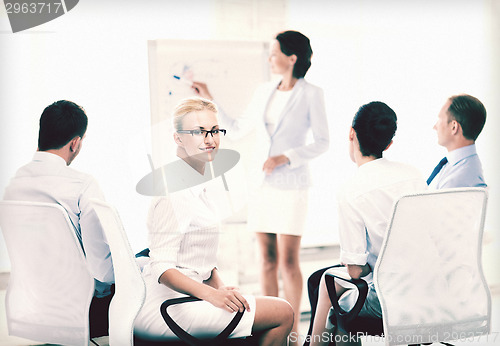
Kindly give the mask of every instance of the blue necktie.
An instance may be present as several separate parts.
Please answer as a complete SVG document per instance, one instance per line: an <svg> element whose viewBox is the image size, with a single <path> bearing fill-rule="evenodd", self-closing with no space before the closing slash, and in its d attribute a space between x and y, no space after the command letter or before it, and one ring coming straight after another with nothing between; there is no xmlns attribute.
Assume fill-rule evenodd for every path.
<svg viewBox="0 0 500 346"><path fill-rule="evenodd" d="M433 171L427 180L427 185L429 185L442 168L448 161L446 157L444 157L438 164L434 169Z"/></svg>

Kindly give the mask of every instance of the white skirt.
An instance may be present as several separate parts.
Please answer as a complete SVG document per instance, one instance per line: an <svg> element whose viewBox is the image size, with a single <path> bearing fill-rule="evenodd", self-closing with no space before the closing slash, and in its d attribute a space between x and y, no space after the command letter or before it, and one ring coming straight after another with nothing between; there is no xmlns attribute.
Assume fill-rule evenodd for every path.
<svg viewBox="0 0 500 346"><path fill-rule="evenodd" d="M230 322L234 317L235 314L216 307L206 301L195 301L172 306L168 308L169 314L178 325L190 334L196 337L214 337L220 333ZM167 325L162 316L160 310L160 306L165 300L184 296L186 296L154 281L152 276L145 274L146 290L146 300L142 308L135 321L134 330L140 337L153 340L178 339ZM240 338L250 336L253 327L255 315L256 303L255 297L250 295L243 295L250 306L250 311L245 311L238 325L230 335L230 338Z"/></svg>
<svg viewBox="0 0 500 346"><path fill-rule="evenodd" d="M288 190L275 188L267 184L263 184L250 199L248 215L248 230L255 232L281 234L302 236L305 226L308 208L308 189L298 189Z"/></svg>

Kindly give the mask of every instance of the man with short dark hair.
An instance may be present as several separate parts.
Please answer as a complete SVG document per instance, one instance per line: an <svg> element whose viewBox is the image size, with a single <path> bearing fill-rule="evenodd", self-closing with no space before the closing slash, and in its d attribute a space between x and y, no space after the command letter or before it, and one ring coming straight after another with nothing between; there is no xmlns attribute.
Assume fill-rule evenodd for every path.
<svg viewBox="0 0 500 346"><path fill-rule="evenodd" d="M105 199L96 181L90 175L79 172L68 167L80 151L87 127L88 120L83 108L70 101L61 100L54 103L45 108L40 118L38 149L31 162L20 168L7 187L4 196L4 200L16 200L55 203L60 205L66 210L86 256L89 271L95 280L95 291L89 314L91 338L108 334L107 310L113 292L114 274L110 250L98 219L90 204L90 198Z"/></svg>
<svg viewBox="0 0 500 346"><path fill-rule="evenodd" d="M438 140L438 144L446 148L448 152L445 158L443 158L434 170L427 181L431 188L440 189L444 188L465 187L486 187L482 166L476 151L475 142L483 128L486 120L486 110L483 104L477 98L464 94L450 97L444 105L438 115L438 119L434 127L437 133Z"/></svg>

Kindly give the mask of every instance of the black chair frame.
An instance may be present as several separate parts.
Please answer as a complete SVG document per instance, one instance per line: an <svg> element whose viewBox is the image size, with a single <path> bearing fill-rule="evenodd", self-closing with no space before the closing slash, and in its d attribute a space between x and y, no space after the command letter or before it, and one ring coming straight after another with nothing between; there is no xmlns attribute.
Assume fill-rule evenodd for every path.
<svg viewBox="0 0 500 346"><path fill-rule="evenodd" d="M192 346L213 345L222 345L239 323L243 315L244 311L238 311L230 322L222 332L212 339L202 339L194 337L181 328L172 318L168 313L168 307L179 304L190 302L200 301L201 299L194 297L182 297L167 300L163 302L160 308L160 311L164 320L168 326L176 336L187 344Z"/></svg>
<svg viewBox="0 0 500 346"><path fill-rule="evenodd" d="M195 297L188 296L178 298L170 299L163 302L160 307L160 312L166 324L179 339L180 340L163 340L145 339L142 337L134 335L134 344L137 346L183 346L187 345L192 346L209 346L232 345L253 345L256 340L255 338L251 337L235 339L227 339L234 330L242 318L244 311L240 312L238 311L228 325L215 337L208 339L195 337L186 332L186 331L175 322L168 312L168 308L174 305L198 301L202 300Z"/></svg>
<svg viewBox="0 0 500 346"><path fill-rule="evenodd" d="M358 316L366 300L368 292L368 285L366 281L362 279L349 279L330 273L325 273L325 281L329 297L335 314L331 316L331 323L345 333L362 333L370 335L383 335L383 328L382 319L380 318ZM335 288L335 279L350 283L354 285L358 291L358 298L353 308L349 311L344 311L339 305L339 298L337 295Z"/></svg>
<svg viewBox="0 0 500 346"><path fill-rule="evenodd" d="M329 297L335 314L330 317L330 320L334 326L346 334L359 333L363 333L366 335L370 335L383 336L383 323L381 318L358 316L366 300L368 292L368 285L366 281L362 279L349 279L330 273L325 273L325 281ZM358 298L353 308L349 311L344 311L339 304L335 288L335 279L341 280L353 284L358 291ZM452 344L441 342L441 344L448 346L453 346ZM411 346L418 346L421 344L408 345ZM427 343L421 345L432 345Z"/></svg>

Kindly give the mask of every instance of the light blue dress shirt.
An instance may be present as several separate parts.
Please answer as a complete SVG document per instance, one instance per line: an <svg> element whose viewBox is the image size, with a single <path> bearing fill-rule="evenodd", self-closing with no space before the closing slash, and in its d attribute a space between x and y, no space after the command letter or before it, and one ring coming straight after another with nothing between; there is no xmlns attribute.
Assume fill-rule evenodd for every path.
<svg viewBox="0 0 500 346"><path fill-rule="evenodd" d="M448 162L434 179L429 187L437 189L463 187L486 187L486 185L480 160L477 154L475 144L473 144L468 146L457 149L450 152L446 155Z"/></svg>

